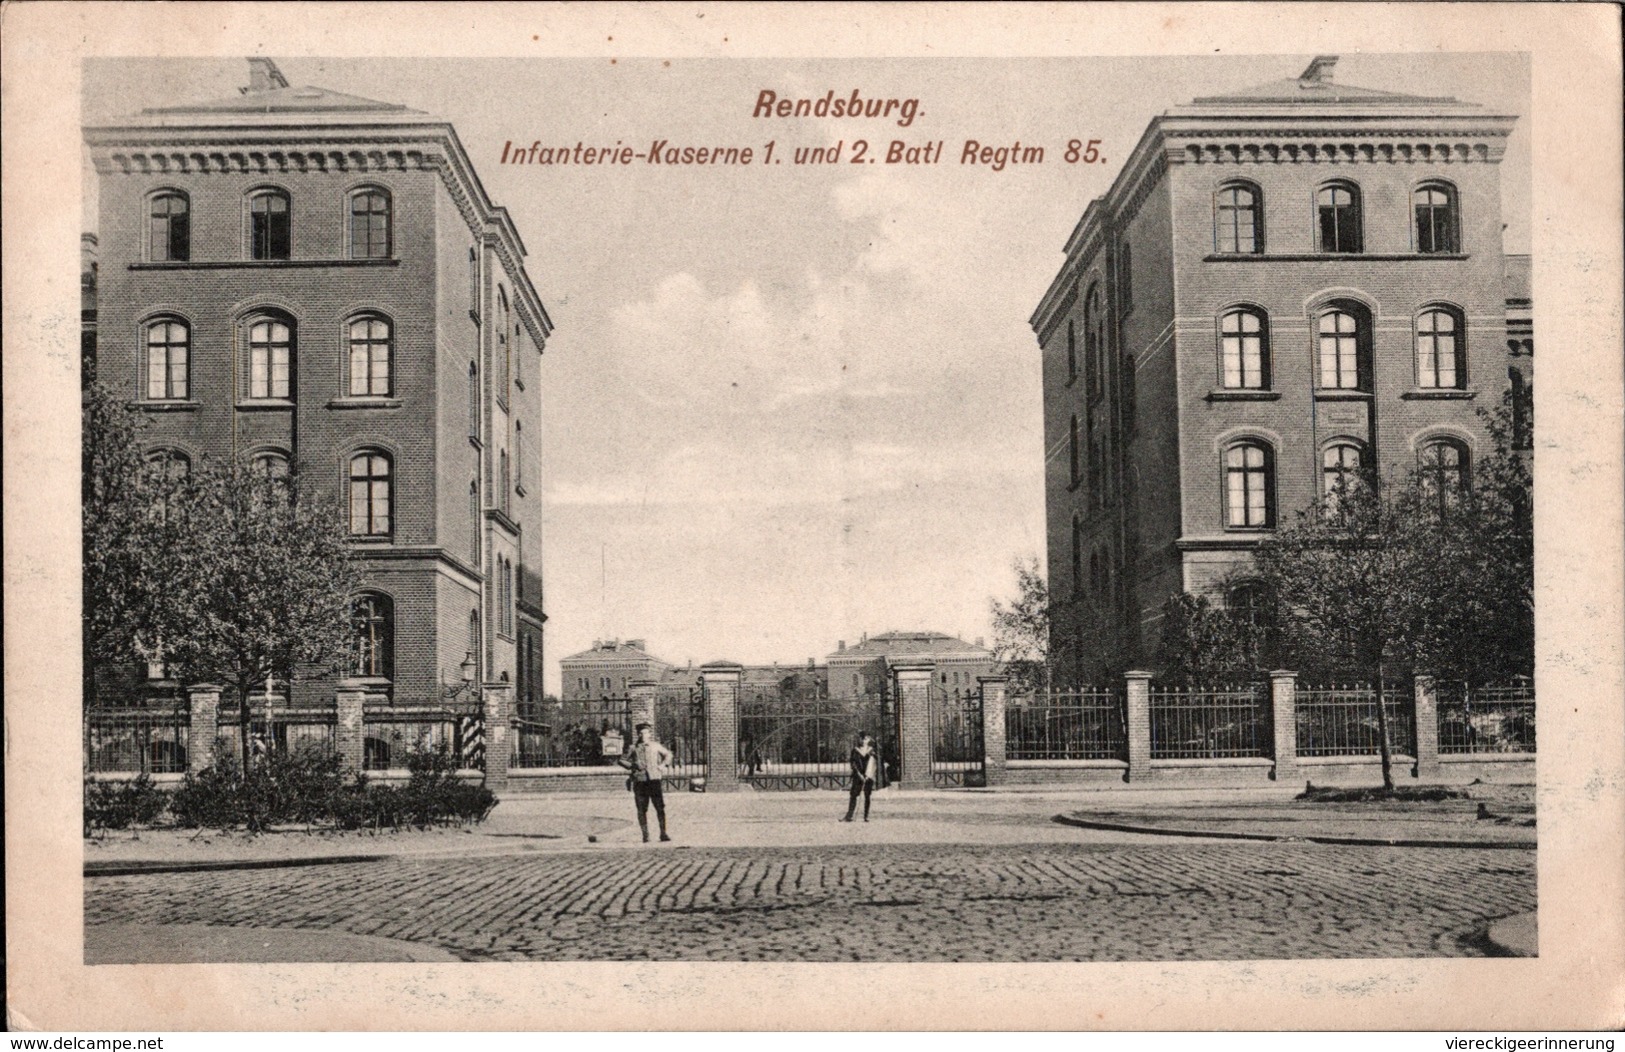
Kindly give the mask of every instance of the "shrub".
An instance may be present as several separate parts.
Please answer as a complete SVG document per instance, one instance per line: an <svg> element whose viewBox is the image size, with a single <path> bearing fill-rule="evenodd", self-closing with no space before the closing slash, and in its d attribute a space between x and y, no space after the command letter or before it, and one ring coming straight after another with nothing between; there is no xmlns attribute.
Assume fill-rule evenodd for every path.
<svg viewBox="0 0 1625 1052"><path fill-rule="evenodd" d="M244 793L242 772L235 757L228 753L219 756L215 764L197 773L188 773L182 785L174 794L170 804L171 813L177 825L183 828L231 829L244 822Z"/></svg>
<svg viewBox="0 0 1625 1052"><path fill-rule="evenodd" d="M87 836L94 830L122 830L134 825L151 825L161 816L170 802L169 794L155 786L147 773L143 772L133 780L112 782L86 780L84 795L84 828Z"/></svg>

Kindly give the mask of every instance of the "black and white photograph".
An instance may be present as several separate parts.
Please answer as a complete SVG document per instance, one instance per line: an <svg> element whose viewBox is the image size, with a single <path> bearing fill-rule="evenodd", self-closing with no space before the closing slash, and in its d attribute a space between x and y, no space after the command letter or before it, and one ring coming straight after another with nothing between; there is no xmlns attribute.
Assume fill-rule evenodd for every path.
<svg viewBox="0 0 1625 1052"><path fill-rule="evenodd" d="M63 649L20 646L30 609L8 602L6 665L47 681L52 763L28 768L55 793L47 844L64 859L73 946L52 950L89 985L152 984L184 965L223 984L193 1003L76 1013L57 991L50 1024L168 1018L178 1027L410 1029L456 1006L490 1005L490 1025L624 997L671 1000L700 961L734 966L661 1026L965 1026L1006 975L1035 976L1004 1008L1062 997L1055 1021L997 1017L1003 1027L1426 1025L1463 989L1482 1019L1602 1026L1620 955L1588 941L1619 934L1619 483L1618 180L1581 183L1539 122L1554 43L1518 37L1539 5L1444 47L1468 13L1414 4L1422 45L1338 42L1326 23L1259 4L1069 9L1067 45L925 48L917 18L882 5L845 8L870 46L763 46L756 7L492 11L508 47L463 50L482 9L437 53L430 5L336 5L318 15L420 19L414 46L356 51L330 35L85 49L75 66L57 232L78 225L78 333L60 275L49 323L6 355L8 444L32 415L13 380L19 356L49 362L60 452L48 465L66 593L41 600ZM913 1005L784 1006L797 965L889 966ZM400 1016L347 1015L332 991L292 994L307 966L397 992ZM1554 237L1554 193L1602 205L1583 249ZM1534 975L1572 988L1574 1004L1497 1005L1490 994ZM1093 1018L1098 994L1049 995L1088 975L1157 1006ZM1203 47L1196 14L1249 16L1279 32ZM1200 981L1232 991L1228 1019L1159 1005ZM1147 54L1113 53L1084 17L1165 34ZM647 990L603 994L577 965L635 966ZM1573 60L1617 81L1618 57L1596 42ZM241 967L270 966L268 987L228 997ZM1375 1015L1315 1016L1360 989ZM267 27L312 8L238 6ZM37 563L7 542L8 592ZM860 973L821 970L835 992L866 988ZM7 523L28 496L8 469ZM1035 41L1053 8L1016 19ZM986 976L955 1006L954 974ZM809 33L839 12L798 7ZM570 976L533 996L522 975ZM990 9L947 5L968 26ZM550 17L572 34L550 54Z"/></svg>

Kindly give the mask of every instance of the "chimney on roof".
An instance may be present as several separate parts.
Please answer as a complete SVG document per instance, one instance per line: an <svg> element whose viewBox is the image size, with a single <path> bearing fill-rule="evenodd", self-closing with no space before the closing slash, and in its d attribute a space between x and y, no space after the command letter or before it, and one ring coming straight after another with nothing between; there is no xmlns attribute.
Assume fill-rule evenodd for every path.
<svg viewBox="0 0 1625 1052"><path fill-rule="evenodd" d="M846 648L846 642L843 640L839 640L838 645L837 652L843 652Z"/></svg>
<svg viewBox="0 0 1625 1052"><path fill-rule="evenodd" d="M243 94L259 93L289 86L288 82L272 59L265 57L249 57L248 61L250 68L250 83L246 88L240 89Z"/></svg>
<svg viewBox="0 0 1625 1052"><path fill-rule="evenodd" d="M627 648L633 649L641 651L645 649L646 640L642 639L629 639L624 643Z"/></svg>
<svg viewBox="0 0 1625 1052"><path fill-rule="evenodd" d="M1332 71L1338 60L1338 55L1321 55L1314 58L1298 79L1307 82L1330 84L1334 81Z"/></svg>
<svg viewBox="0 0 1625 1052"><path fill-rule="evenodd" d="M980 648L985 648L984 636L979 636L975 638L975 645Z"/></svg>

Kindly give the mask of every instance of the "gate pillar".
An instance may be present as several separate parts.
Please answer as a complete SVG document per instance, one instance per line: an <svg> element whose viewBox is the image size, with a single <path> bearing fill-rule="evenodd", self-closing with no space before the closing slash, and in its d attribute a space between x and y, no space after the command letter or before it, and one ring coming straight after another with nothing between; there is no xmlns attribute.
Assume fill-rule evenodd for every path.
<svg viewBox="0 0 1625 1052"><path fill-rule="evenodd" d="M1437 682L1432 675L1417 675L1414 680L1414 713L1415 777L1424 780L1437 780L1442 773L1439 755L1438 712Z"/></svg>
<svg viewBox="0 0 1625 1052"><path fill-rule="evenodd" d="M705 700L708 767L706 777L706 792L737 792L740 784L738 757L739 706L742 666L724 662L704 664L700 671Z"/></svg>
<svg viewBox="0 0 1625 1052"><path fill-rule="evenodd" d="M344 771L349 774L359 773L363 768L365 735L364 718L365 686L358 680L342 679L338 682L335 697L335 748Z"/></svg>
<svg viewBox="0 0 1625 1052"><path fill-rule="evenodd" d="M634 728L640 723L647 723L653 728L657 728L656 710L658 687L658 682L653 680L634 680L629 684L631 716Z"/></svg>
<svg viewBox="0 0 1625 1052"><path fill-rule="evenodd" d="M189 773L197 774L215 763L214 755L218 733L218 718L222 687L212 684L197 684L188 688L188 705L189 717L187 757Z"/></svg>
<svg viewBox="0 0 1625 1052"><path fill-rule="evenodd" d="M512 705L512 684L507 682L488 682L482 687L481 698L485 740L484 744L485 786L498 793L507 789L512 747L510 728Z"/></svg>
<svg viewBox="0 0 1625 1052"><path fill-rule="evenodd" d="M1124 673L1125 683L1125 704L1128 763L1128 778L1130 782L1148 780L1151 773L1151 752L1152 740L1150 718L1149 685L1153 674L1147 671L1133 670Z"/></svg>
<svg viewBox="0 0 1625 1052"><path fill-rule="evenodd" d="M1005 783L1006 767L1006 734L1005 717L1007 677L1001 676L977 677L981 688L982 712L982 736L984 748L984 778L986 787L994 787Z"/></svg>
<svg viewBox="0 0 1625 1052"><path fill-rule="evenodd" d="M934 668L933 664L899 664L891 666L896 686L900 756L900 789L929 789L933 787L932 755L933 727L930 702L931 684Z"/></svg>

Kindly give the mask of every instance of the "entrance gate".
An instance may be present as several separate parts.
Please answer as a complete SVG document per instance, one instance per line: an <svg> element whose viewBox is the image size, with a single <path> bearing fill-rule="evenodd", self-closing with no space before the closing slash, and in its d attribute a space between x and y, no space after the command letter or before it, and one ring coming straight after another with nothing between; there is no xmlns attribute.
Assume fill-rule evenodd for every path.
<svg viewBox="0 0 1625 1052"><path fill-rule="evenodd" d="M934 686L930 693L933 728L932 775L934 786L941 788L986 786L982 701L981 690L939 690Z"/></svg>
<svg viewBox="0 0 1625 1052"><path fill-rule="evenodd" d="M848 757L859 733L867 732L875 737L887 779L896 779L898 755L897 712L890 692L869 693L850 698L829 698L805 692L753 692L741 698L739 709L739 767L741 780L757 788L776 790L848 787L851 778Z"/></svg>
<svg viewBox="0 0 1625 1052"><path fill-rule="evenodd" d="M673 769L666 779L683 787L690 787L696 779L704 780L708 769L707 723L704 691L697 686L662 690L655 698L655 737L673 753Z"/></svg>

